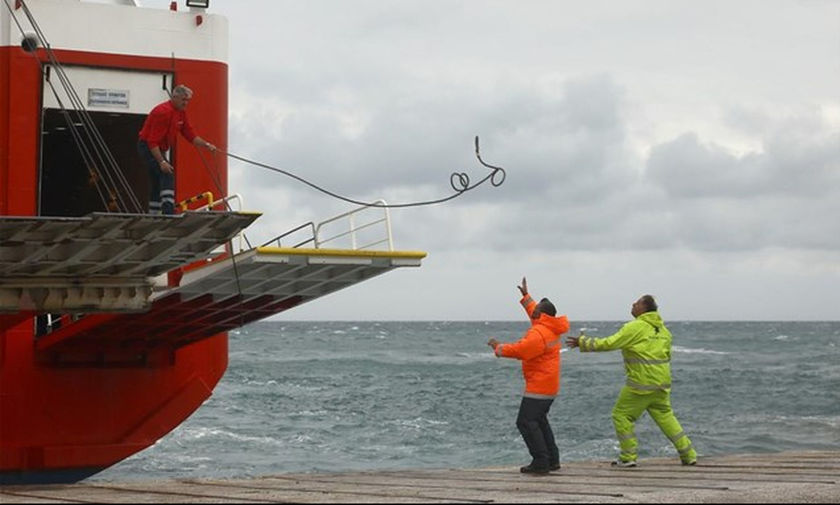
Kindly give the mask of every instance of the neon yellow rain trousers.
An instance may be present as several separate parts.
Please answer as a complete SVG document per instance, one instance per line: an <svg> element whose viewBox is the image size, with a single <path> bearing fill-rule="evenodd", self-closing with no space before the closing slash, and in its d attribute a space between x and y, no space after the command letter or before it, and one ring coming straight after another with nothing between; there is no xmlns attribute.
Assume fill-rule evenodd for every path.
<svg viewBox="0 0 840 505"><path fill-rule="evenodd" d="M597 352L621 349L624 359L626 382L619 395L612 412L612 418L621 449L620 458L624 462L636 460L638 443L634 430L636 421L646 410L668 439L672 442L684 464L693 463L698 458L691 442L673 413L670 402L670 389L671 385L670 364L672 336L665 326L658 312L648 312L627 323L616 334L603 338L581 336L578 342L581 352Z"/></svg>

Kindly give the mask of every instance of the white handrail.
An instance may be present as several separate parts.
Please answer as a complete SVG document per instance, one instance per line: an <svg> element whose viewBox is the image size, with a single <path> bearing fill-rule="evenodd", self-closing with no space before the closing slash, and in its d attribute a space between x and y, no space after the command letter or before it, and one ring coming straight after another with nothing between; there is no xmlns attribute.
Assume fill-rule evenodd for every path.
<svg viewBox="0 0 840 505"><path fill-rule="evenodd" d="M389 251L394 251L389 209L387 207L371 206L363 206L325 220L316 225L314 233L314 242L315 248L321 248L324 244L342 237L350 236L351 244L351 248L355 250L362 249L383 243L387 243ZM359 247L357 243L357 232L364 229L374 226L384 222L385 238L371 242ZM320 239L321 228L328 224L344 219L346 217L348 221L348 228L344 231L324 239ZM361 224L357 225L357 218L363 212L367 210L373 212L377 209L381 209L384 213L384 217L378 217L371 221L366 221ZM384 200L376 200L375 204L387 205Z"/></svg>

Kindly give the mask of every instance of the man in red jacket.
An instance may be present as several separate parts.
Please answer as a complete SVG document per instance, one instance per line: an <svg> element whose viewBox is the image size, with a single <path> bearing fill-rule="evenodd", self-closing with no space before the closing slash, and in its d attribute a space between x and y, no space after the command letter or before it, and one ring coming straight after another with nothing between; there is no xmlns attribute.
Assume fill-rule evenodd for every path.
<svg viewBox="0 0 840 505"><path fill-rule="evenodd" d="M155 106L147 117L139 134L138 152L148 167L150 178L149 214L174 214L175 197L174 182L174 168L164 155L175 142L178 131L189 141L198 147L203 147L215 152L216 147L196 134L189 123L186 113L186 108L193 95L192 90L185 85L179 85L174 88L170 100Z"/></svg>
<svg viewBox="0 0 840 505"><path fill-rule="evenodd" d="M522 360L522 369L526 384L516 423L532 458L532 463L519 469L522 473L543 474L560 469L559 452L547 416L554 399L559 392L560 380L560 358L561 344L560 335L569 330L569 323L566 315L556 316L556 307L545 297L537 304L528 293L526 280L523 276L522 284L518 288L522 295L521 304L531 318L531 327L517 343L500 343L494 337L488 341L488 345L493 348L496 356Z"/></svg>

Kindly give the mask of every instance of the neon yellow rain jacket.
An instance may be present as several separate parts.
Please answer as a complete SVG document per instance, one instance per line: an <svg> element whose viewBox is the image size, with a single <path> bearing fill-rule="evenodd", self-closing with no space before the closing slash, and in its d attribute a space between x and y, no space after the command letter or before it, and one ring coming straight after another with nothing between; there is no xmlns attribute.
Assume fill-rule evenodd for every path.
<svg viewBox="0 0 840 505"><path fill-rule="evenodd" d="M621 349L623 355L627 386L637 393L650 393L656 391L670 391L671 384L670 365L672 336L657 311L640 314L635 320L628 322L616 333L608 337L601 338L581 336L578 342L580 351L585 352L597 352Z"/></svg>

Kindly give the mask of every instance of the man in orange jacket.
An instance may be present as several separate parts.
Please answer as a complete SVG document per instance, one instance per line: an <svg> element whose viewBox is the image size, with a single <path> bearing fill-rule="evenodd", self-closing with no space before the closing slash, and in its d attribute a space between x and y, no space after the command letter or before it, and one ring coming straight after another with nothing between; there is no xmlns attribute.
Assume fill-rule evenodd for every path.
<svg viewBox="0 0 840 505"><path fill-rule="evenodd" d="M493 348L496 356L522 360L522 369L526 384L516 423L532 458L532 463L519 469L522 473L543 474L560 469L559 452L547 416L554 399L559 392L560 378L560 358L561 344L560 335L568 331L569 327L566 315L556 316L556 307L545 297L537 304L528 293L526 280L523 276L522 284L518 288L522 295L521 304L531 318L531 327L517 343L500 343L494 337L488 341L488 345Z"/></svg>

